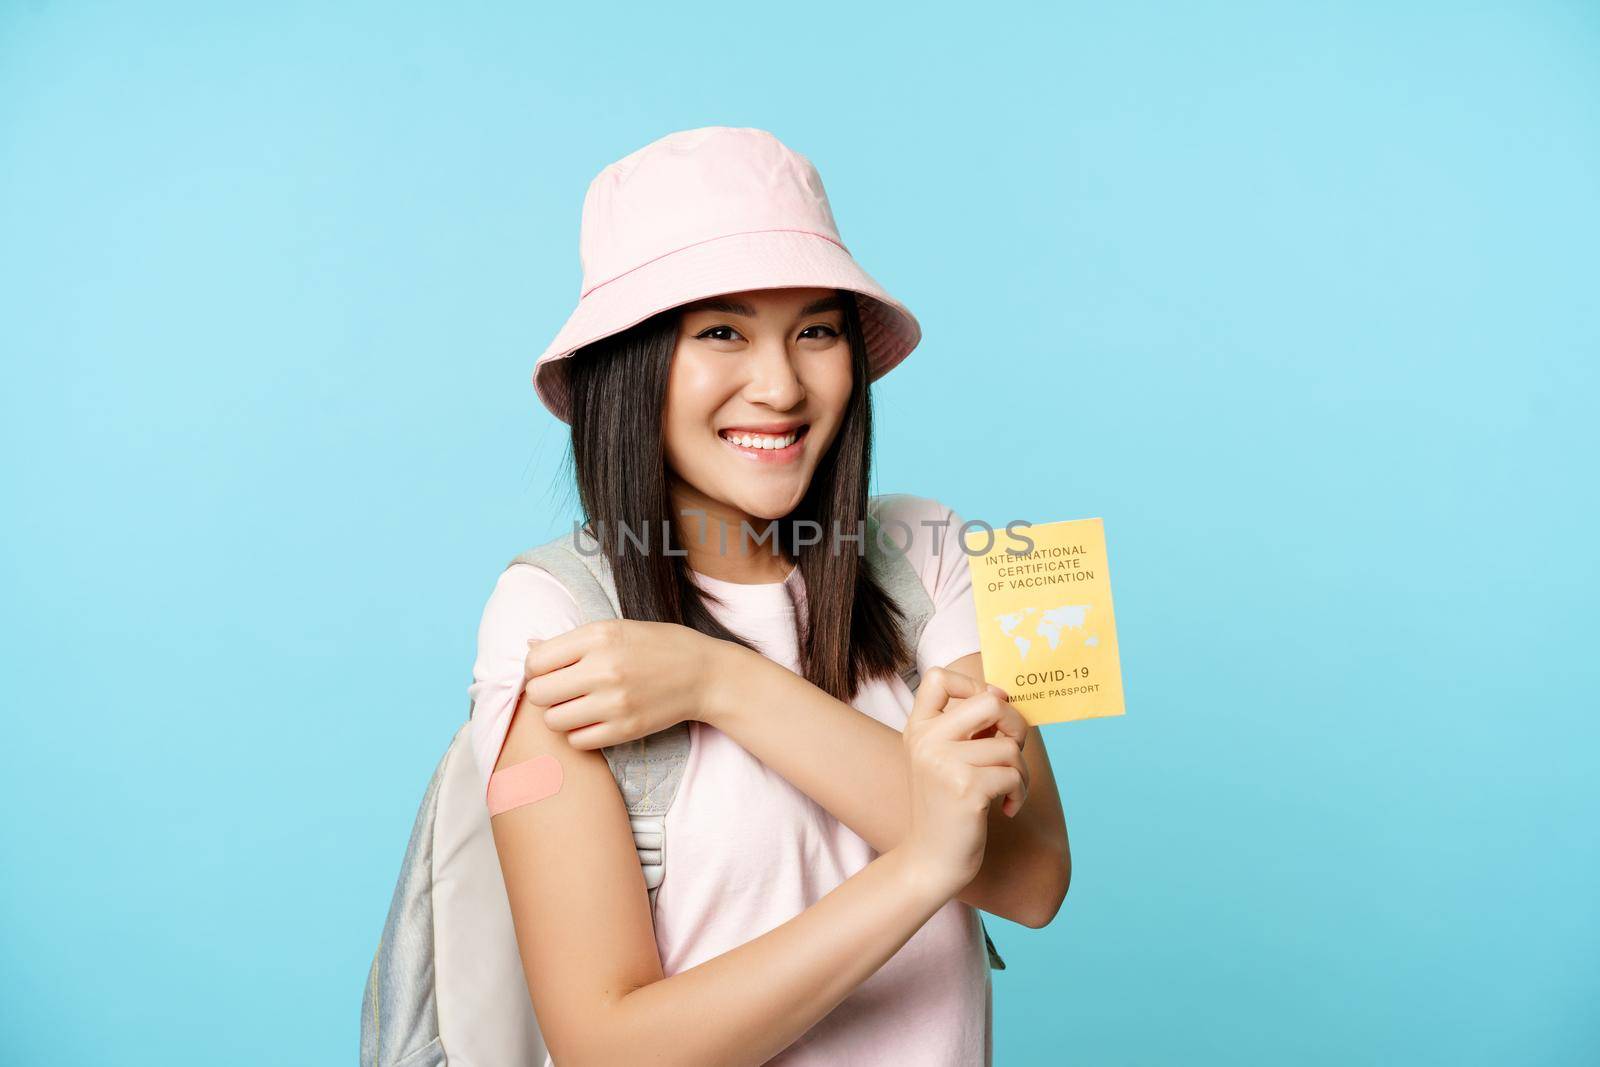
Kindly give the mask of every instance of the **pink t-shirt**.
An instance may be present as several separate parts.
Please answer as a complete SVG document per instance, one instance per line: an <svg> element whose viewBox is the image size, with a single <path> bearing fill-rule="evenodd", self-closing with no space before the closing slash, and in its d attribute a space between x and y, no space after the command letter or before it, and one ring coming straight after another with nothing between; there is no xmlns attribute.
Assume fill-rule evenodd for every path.
<svg viewBox="0 0 1600 1067"><path fill-rule="evenodd" d="M666 869L655 904L655 932L664 972L668 977L746 943L799 914L878 855L862 838L721 731L699 721L691 723L691 753L675 800L666 817ZM986 949L977 911L958 899L945 904L897 953L814 1026L768 1063L796 1067L879 1064L966 1067L992 1060L992 990ZM472 748L486 781L492 771L520 694L527 639L552 637L581 625L575 602L560 583L544 569L520 563L503 571L483 612L472 686ZM933 499L894 493L879 510L897 545L911 535L907 555L936 604L915 652L922 673L980 650L968 566L956 536L963 519ZM796 622L806 594L797 569L784 582L740 585L693 572L696 581L727 603L709 608L726 627L755 642L766 656L799 674ZM903 731L914 695L896 676L864 685L851 705L888 726Z"/></svg>

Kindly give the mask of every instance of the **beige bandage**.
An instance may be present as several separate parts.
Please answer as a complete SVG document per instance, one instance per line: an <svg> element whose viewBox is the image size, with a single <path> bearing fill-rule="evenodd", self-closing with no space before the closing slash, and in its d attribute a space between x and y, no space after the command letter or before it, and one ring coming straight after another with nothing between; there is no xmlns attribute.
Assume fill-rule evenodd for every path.
<svg viewBox="0 0 1600 1067"><path fill-rule="evenodd" d="M552 755L543 754L530 759L492 772L488 784L486 798L490 816L545 799L559 792L563 781L563 772L560 762Z"/></svg>

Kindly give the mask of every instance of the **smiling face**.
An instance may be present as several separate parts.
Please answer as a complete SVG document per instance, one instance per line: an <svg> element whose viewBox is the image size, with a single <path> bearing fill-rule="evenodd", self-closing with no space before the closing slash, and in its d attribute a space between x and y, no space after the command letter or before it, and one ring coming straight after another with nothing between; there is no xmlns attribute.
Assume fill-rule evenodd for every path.
<svg viewBox="0 0 1600 1067"><path fill-rule="evenodd" d="M795 510L805 496L818 467L839 431L853 387L852 356L844 331L844 313L836 290L819 288L783 288L730 293L683 307L668 379L662 429L674 512L692 506L734 526L747 519L756 529ZM685 538L686 548L695 556L692 538ZM738 541L729 536L730 554Z"/></svg>

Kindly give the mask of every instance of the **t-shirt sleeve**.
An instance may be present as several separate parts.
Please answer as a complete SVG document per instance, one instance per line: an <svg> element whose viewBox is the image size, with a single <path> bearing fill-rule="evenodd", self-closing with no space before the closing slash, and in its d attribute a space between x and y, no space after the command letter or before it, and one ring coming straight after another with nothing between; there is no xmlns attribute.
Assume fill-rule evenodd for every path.
<svg viewBox="0 0 1600 1067"><path fill-rule="evenodd" d="M904 523L905 527L890 525L885 533L898 545L906 543L909 528L907 558L920 577L933 602L934 611L921 634L916 652L919 673L925 673L934 666L942 667L980 649L967 555L958 537L964 518L935 499L905 494L890 495L879 512L881 521Z"/></svg>
<svg viewBox="0 0 1600 1067"><path fill-rule="evenodd" d="M552 638L579 626L582 620L575 600L562 583L542 567L521 562L503 570L484 608L479 627L472 681L468 688L472 706L470 732L473 754L486 786L497 760L522 693L528 640Z"/></svg>

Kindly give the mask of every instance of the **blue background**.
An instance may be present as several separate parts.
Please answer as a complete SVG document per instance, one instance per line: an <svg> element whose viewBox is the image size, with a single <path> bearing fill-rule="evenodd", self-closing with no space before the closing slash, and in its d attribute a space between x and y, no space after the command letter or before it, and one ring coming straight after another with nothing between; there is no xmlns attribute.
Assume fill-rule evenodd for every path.
<svg viewBox="0 0 1600 1067"><path fill-rule="evenodd" d="M768 128L820 167L846 240L865 266L922 317L924 345L878 387L877 491L916 491L993 522L1103 516L1110 539L1129 714L1045 731L1068 813L1076 876L1062 913L1043 931L991 922L1010 969L995 976L998 1063L1579 1063L1600 1058L1596 600L1596 293L1600 223L1600 13L1589 3L903 7L727 5L595 14L514 6L11 3L0 8L0 441L3 450L5 774L0 777L0 1042L16 1064L351 1063L362 988L422 786L463 715L478 613L505 560L567 527L563 427L537 406L526 375L576 300L578 208L599 167L671 130L718 123Z"/></svg>

